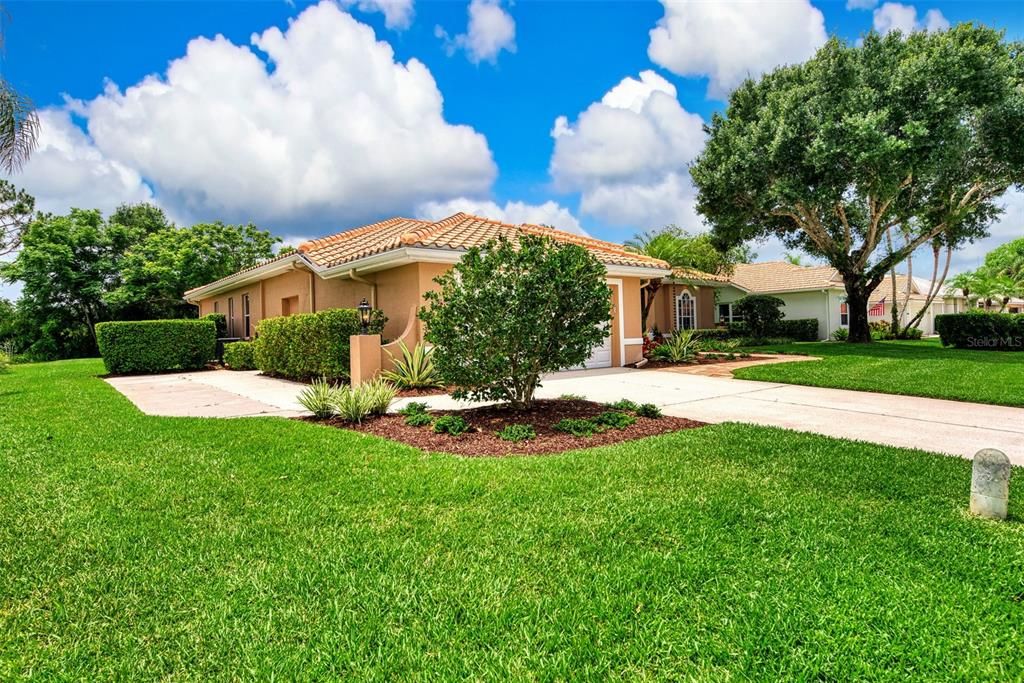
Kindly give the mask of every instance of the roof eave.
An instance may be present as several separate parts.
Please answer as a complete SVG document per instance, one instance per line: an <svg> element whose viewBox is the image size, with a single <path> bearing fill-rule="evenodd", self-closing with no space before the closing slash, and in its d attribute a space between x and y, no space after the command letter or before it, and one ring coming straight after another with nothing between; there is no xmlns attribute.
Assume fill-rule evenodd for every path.
<svg viewBox="0 0 1024 683"><path fill-rule="evenodd" d="M302 256L300 252L294 252L287 257L273 261L251 269L239 272L217 281L185 292L183 297L188 303L196 304L201 300L232 289L285 272L295 269L296 264L300 263L313 267Z"/></svg>

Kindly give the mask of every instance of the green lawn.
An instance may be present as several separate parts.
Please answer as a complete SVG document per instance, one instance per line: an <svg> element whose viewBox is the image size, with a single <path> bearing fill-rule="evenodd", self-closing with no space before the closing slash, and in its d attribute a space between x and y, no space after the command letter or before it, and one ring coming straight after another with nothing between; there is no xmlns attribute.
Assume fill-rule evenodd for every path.
<svg viewBox="0 0 1024 683"><path fill-rule="evenodd" d="M1013 406L1024 406L1024 352L979 351L945 348L936 340L874 342L865 346L831 342L798 343L757 347L753 351L790 353L824 357L821 361L788 363L744 368L733 373L737 378L785 383L947 399Z"/></svg>
<svg viewBox="0 0 1024 683"><path fill-rule="evenodd" d="M1007 524L978 520L965 515L971 465L958 459L747 426L727 425L682 432L620 446L536 458L470 459L426 454L372 437L283 419L212 420L145 417L94 375L103 371L97 360L15 367L0 384L0 678L167 680L352 678L376 680L527 679L800 680L907 679L1015 680L1024 677L1024 507L1018 495Z"/></svg>

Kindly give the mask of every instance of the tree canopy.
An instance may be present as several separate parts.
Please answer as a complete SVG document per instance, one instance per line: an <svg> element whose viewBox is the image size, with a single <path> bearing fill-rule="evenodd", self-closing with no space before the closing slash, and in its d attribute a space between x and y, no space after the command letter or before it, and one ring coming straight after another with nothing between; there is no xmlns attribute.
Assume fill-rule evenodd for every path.
<svg viewBox="0 0 1024 683"><path fill-rule="evenodd" d="M66 215L38 214L23 231L21 248L12 262L0 266L0 279L22 282L22 294L15 306L14 339L20 350L38 359L64 358L95 354L95 324L102 321L195 316L195 309L181 299L186 289L223 277L271 256L277 239L252 225L200 224L182 229L169 222L161 209L148 204L122 205L105 220L98 210L73 209Z"/></svg>
<svg viewBox="0 0 1024 683"><path fill-rule="evenodd" d="M1024 238L1020 238L1001 245L987 254L982 266L975 270L959 274L951 281L952 285L964 291L966 297L972 302L983 301L988 309L998 304L998 311L1004 311L1011 298L1024 298Z"/></svg>
<svg viewBox="0 0 1024 683"><path fill-rule="evenodd" d="M708 127L709 141L691 170L698 192L698 209L712 225L715 241L722 246L775 235L787 245L828 261L843 277L850 309L850 341L868 342L867 299L891 267L904 261L917 247L934 242L955 246L982 236L999 210L996 201L1008 188L1024 182L1024 60L1019 43L1004 42L1001 32L965 23L942 33L867 35L860 47L832 38L806 63L780 68L756 81L747 81L732 94L725 115L716 114ZM879 249L889 228L900 225L910 238L893 250Z"/></svg>

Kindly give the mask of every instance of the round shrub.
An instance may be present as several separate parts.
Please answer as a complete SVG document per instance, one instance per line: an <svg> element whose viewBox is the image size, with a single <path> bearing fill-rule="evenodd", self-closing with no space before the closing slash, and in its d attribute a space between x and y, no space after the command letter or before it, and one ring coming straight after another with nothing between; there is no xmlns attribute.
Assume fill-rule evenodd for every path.
<svg viewBox="0 0 1024 683"><path fill-rule="evenodd" d="M744 323L750 335L756 338L766 338L772 333L783 318L783 314L780 308L784 306L785 302L777 297L766 295L749 295L736 302L733 306L735 311L742 315Z"/></svg>
<svg viewBox="0 0 1024 683"><path fill-rule="evenodd" d="M465 420L461 416L453 415L446 415L438 418L434 423L433 431L437 433L445 433L454 436L459 435L468 431L469 427Z"/></svg>
<svg viewBox="0 0 1024 683"><path fill-rule="evenodd" d="M96 329L98 346L108 372L116 374L158 372L202 369L213 359L216 351L216 324L210 320L180 319L173 320L135 321L129 322L119 321L98 323Z"/></svg>
<svg viewBox="0 0 1024 683"><path fill-rule="evenodd" d="M534 427L529 424L511 424L506 426L501 430L497 432L498 438L506 441L519 442L531 439L536 438L536 432Z"/></svg>
<svg viewBox="0 0 1024 683"><path fill-rule="evenodd" d="M415 427L426 426L433 423L433 417L424 412L417 412L413 413L410 413L406 415L404 420L405 424Z"/></svg>

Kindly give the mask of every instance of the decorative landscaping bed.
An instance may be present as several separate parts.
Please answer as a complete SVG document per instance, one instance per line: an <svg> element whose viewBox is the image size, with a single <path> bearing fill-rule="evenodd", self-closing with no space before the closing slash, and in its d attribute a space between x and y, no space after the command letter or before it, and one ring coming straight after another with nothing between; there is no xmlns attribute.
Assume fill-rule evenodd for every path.
<svg viewBox="0 0 1024 683"><path fill-rule="evenodd" d="M663 416L655 418L630 415L636 421L622 429L608 427L589 436L578 436L555 430L555 425L564 420L587 420L609 412L619 412L605 405L587 400L538 400L531 410L514 411L504 406L487 406L463 410L433 411L428 415L435 419L449 415L463 417L471 431L456 435L435 432L430 425L410 426L403 415L392 414L366 419L359 425L336 418L326 420L304 419L334 426L373 434L420 448L426 451L450 453L467 456L500 456L556 453L569 450L624 442L679 430L701 427L704 423L677 417ZM521 441L507 441L499 438L496 433L510 425L528 425L533 426L535 437Z"/></svg>
<svg viewBox="0 0 1024 683"><path fill-rule="evenodd" d="M642 369L655 369L684 366L711 365L736 362L741 361L751 361L771 359L773 356L767 355L737 354L729 354L713 353L711 354L699 354L686 361L680 362L675 362L654 358L649 358L647 363L641 366Z"/></svg>

